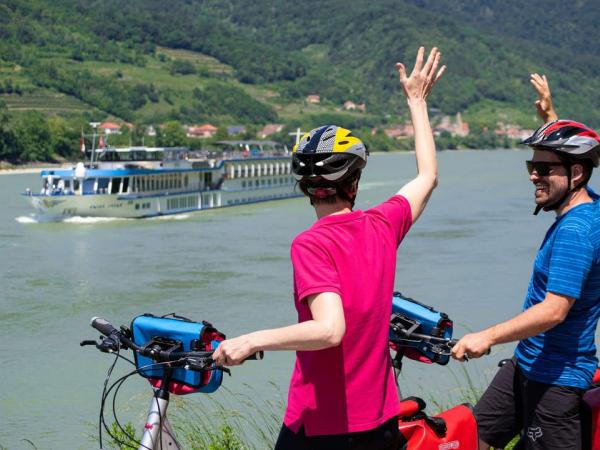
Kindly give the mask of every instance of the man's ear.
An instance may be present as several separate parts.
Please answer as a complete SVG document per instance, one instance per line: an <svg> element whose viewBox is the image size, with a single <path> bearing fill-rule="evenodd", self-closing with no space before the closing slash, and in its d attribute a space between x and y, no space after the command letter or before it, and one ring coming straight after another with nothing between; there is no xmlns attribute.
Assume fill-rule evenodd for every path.
<svg viewBox="0 0 600 450"><path fill-rule="evenodd" d="M585 175L585 170L583 164L577 163L571 165L571 182L572 186L570 188L577 185L582 179Z"/></svg>

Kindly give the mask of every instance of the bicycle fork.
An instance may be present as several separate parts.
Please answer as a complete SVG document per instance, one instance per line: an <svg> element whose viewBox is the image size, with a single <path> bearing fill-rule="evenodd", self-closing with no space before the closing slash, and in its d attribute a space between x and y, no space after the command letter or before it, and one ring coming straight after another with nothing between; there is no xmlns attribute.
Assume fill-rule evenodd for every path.
<svg viewBox="0 0 600 450"><path fill-rule="evenodd" d="M169 402L169 392L165 389L160 388L156 390L150 404L148 413L142 438L140 442L139 450L181 450L181 447L174 435L166 414Z"/></svg>

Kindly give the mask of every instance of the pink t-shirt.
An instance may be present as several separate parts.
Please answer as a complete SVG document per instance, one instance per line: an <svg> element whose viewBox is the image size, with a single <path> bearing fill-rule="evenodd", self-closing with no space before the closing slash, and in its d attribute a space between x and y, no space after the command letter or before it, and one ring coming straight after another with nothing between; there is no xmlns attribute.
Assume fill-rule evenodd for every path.
<svg viewBox="0 0 600 450"><path fill-rule="evenodd" d="M337 292L342 298L346 325L346 332L339 346L318 351L298 351L288 396L288 404L284 420L286 426L296 433L304 425L306 435L329 435L363 431L375 428L399 413L399 401L388 348L389 325L395 273L397 248L412 224L410 205L404 197L396 195L381 205L363 212L359 210L346 214L332 215L321 218L309 229L298 235L291 245L291 256L294 272L294 296L299 323L313 318L305 300L307 296L323 292Z"/></svg>

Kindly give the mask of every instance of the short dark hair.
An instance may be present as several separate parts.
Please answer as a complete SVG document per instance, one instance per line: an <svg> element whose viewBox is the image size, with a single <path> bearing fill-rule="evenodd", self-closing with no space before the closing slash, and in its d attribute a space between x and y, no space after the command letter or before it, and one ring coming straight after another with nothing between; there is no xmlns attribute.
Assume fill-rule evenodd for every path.
<svg viewBox="0 0 600 450"><path fill-rule="evenodd" d="M312 194L307 189L316 185L305 179L302 180L297 183L298 186L305 196L309 197L311 205L322 204L333 204L341 200L347 200L353 208L361 172L362 171L358 170L356 172L339 183L327 182L319 182L316 186L327 188L336 188L336 194L323 197L318 197Z"/></svg>

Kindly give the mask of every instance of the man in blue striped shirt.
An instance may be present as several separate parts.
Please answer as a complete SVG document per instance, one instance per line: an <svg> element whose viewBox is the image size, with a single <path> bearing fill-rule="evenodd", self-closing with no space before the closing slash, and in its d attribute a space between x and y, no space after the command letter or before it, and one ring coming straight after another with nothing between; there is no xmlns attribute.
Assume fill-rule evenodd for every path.
<svg viewBox="0 0 600 450"><path fill-rule="evenodd" d="M540 210L555 211L557 218L546 234L535 260L533 271L522 313L512 319L479 332L464 336L453 349L453 356L460 360L483 355L495 344L519 341L514 358L502 367L475 408L480 440L480 449L504 448L516 434L522 431L525 449L581 449L581 427L579 411L582 394L589 387L598 362L594 338L600 312L600 203L596 194L587 187L593 168L599 166L600 136L584 125L570 120L554 120L542 126L525 143L534 149L533 159L527 163L530 179L535 186L536 215Z"/></svg>

